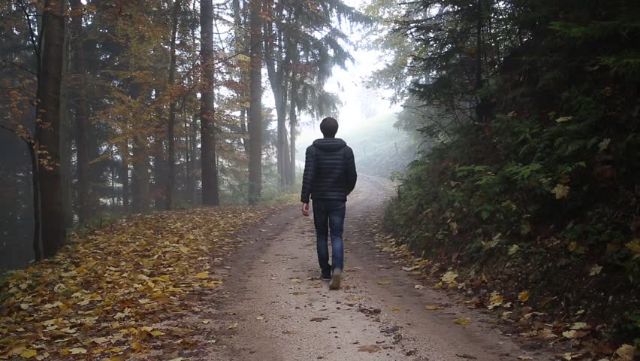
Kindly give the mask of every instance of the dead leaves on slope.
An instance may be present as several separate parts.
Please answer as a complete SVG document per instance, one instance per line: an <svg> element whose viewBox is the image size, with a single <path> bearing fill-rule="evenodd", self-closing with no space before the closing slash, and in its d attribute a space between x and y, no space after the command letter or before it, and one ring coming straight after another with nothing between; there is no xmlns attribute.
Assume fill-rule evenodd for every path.
<svg viewBox="0 0 640 361"><path fill-rule="evenodd" d="M491 285L483 273L472 278L467 277L463 278L457 271L451 268L445 271L443 265L412 254L406 245L381 232L377 232L375 239L378 250L388 254L395 259L394 263L399 264L402 270L423 279L429 275L434 289L451 289L463 291L468 295L477 295L464 302L469 308L483 308L498 311L501 320L518 327L520 336L552 344L561 343L565 346L580 350L579 352L568 352L557 356L564 360L584 360L590 357L602 361L612 361L633 360L637 351L632 345L623 345L616 349L606 342L599 341L596 334L602 325L590 325L581 320L585 310L579 311L569 320L550 320L547 314L535 311L529 304L532 293L528 290L516 290L507 295L487 288ZM634 240L625 246L640 257L640 241ZM456 325L466 326L472 323L470 318L460 317L453 320ZM602 271L602 267L596 263L589 271L590 276L596 276ZM429 311L438 311L444 308L440 305L426 304L425 309ZM518 251L512 247L510 255ZM478 288L482 292L475 292ZM524 360L529 356L522 356Z"/></svg>
<svg viewBox="0 0 640 361"><path fill-rule="evenodd" d="M25 270L12 273L5 284L7 297L0 305L0 359L7 359L17 356L27 359L43 360L48 358L81 359L126 359L133 354L143 354L155 347L181 349L190 347L189 335L195 331L168 326L169 322L188 310L190 295L218 287L222 281L210 267L210 259L227 255L238 243L231 237L232 233L263 216L259 211L240 208L218 208L164 213L134 217L91 233L65 247L55 258L37 264Z"/></svg>

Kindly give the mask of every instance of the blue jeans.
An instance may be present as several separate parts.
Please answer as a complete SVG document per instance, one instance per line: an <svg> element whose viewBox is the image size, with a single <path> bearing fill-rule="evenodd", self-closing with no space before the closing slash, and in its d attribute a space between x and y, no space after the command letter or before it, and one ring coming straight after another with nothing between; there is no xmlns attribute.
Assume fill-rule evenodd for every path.
<svg viewBox="0 0 640 361"><path fill-rule="evenodd" d="M331 267L329 264L328 239L329 233L331 237L332 258L333 269L343 269L343 259L344 255L343 240L342 236L343 232L345 213L345 201L314 199L312 203L317 242L317 251L319 263L323 276L327 277L331 275Z"/></svg>

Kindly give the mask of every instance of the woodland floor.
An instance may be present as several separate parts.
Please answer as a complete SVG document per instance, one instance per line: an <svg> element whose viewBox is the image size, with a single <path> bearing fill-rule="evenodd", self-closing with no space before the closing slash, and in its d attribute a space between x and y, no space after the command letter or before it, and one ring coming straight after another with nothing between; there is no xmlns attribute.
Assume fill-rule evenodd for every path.
<svg viewBox="0 0 640 361"><path fill-rule="evenodd" d="M357 190L348 202L345 237L345 276L341 291L328 291L328 283L319 279L312 219L300 216L298 204L279 208L198 210L138 216L84 236L83 240L62 251L60 256L9 276L0 300L0 359L93 360L348 360L548 360L557 359L561 351L550 349L546 342L509 336L511 331L492 314L469 308L456 293L427 287L423 277L407 270L400 261L381 250L376 237L383 204L393 191L390 182L366 176L359 180Z"/></svg>

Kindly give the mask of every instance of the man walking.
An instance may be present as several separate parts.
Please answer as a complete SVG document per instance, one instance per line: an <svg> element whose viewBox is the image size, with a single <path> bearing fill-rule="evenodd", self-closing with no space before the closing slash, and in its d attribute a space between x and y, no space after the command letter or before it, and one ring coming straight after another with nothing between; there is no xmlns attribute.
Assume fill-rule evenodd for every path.
<svg viewBox="0 0 640 361"><path fill-rule="evenodd" d="M324 138L315 140L312 145L307 148L301 196L302 206L302 215L309 216L309 199L313 198L313 211L316 234L318 259L322 278L330 281L330 289L335 290L340 288L341 276L343 268L343 241L342 237L347 197L355 187L357 176L353 152L351 148L341 139L335 138L338 128L338 123L336 119L327 116L319 125ZM332 268L329 263L328 242L328 235L331 235L332 257Z"/></svg>

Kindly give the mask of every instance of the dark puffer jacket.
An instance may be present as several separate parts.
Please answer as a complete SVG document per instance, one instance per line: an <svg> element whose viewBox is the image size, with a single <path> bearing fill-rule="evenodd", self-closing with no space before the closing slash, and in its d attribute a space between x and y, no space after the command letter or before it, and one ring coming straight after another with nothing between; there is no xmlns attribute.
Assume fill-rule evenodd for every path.
<svg viewBox="0 0 640 361"><path fill-rule="evenodd" d="M336 138L326 138L315 140L312 145L307 148L301 197L301 202L308 203L310 197L314 199L325 199L346 201L346 197L355 187L357 176L353 151L342 139Z"/></svg>

